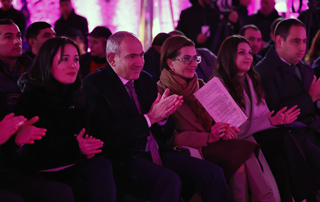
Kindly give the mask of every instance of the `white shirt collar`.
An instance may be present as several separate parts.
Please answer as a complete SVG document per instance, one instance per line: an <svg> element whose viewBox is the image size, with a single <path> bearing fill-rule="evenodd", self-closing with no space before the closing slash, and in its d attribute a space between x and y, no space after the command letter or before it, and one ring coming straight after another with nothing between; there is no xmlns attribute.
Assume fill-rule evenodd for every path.
<svg viewBox="0 0 320 202"><path fill-rule="evenodd" d="M123 84L124 85L128 84L126 83L130 81L126 79L125 79L122 77L118 75L118 76Z"/></svg>

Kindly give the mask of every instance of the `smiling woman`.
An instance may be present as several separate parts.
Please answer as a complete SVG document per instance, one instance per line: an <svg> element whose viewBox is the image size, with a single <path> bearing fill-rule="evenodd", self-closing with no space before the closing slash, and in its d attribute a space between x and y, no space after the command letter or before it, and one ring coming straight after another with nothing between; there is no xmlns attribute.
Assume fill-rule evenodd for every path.
<svg viewBox="0 0 320 202"><path fill-rule="evenodd" d="M103 146L103 142L85 133L86 121L86 106L84 94L80 87L81 83L78 73L79 69L79 50L77 45L72 41L64 37L57 37L48 40L42 45L31 69L28 73L23 75L19 82L23 88L23 92L20 97L15 107L15 113L27 117L33 117L36 113L40 120L36 123L37 127L46 128L47 130L46 136L35 144L31 145L27 145L28 155L23 157L23 162L20 166L31 175L39 176L49 179L60 181L68 184L72 187L76 201L115 201L115 187L112 172L111 163L106 159L98 157L94 157L96 153L100 153ZM75 181L84 183L72 183Z"/></svg>

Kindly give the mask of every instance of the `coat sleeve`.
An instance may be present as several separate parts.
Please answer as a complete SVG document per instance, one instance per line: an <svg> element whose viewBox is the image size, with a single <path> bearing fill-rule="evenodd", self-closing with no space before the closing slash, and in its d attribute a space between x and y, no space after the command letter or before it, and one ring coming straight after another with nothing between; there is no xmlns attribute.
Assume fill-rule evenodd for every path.
<svg viewBox="0 0 320 202"><path fill-rule="evenodd" d="M314 105L310 95L309 95L307 90L292 91L292 84L285 83L281 75L273 72L264 71L259 73L261 77L261 82L263 86L266 93L266 98L267 104L270 110L278 111L282 108L286 106L288 109L296 105L301 109L299 117L304 117L314 113ZM283 95L288 92L294 92L291 94L295 96L285 96Z"/></svg>
<svg viewBox="0 0 320 202"><path fill-rule="evenodd" d="M24 115L28 120L34 116L39 116L39 120L34 126L47 129L46 135L44 136L42 140L36 140L34 144L28 145L23 146L26 151L24 152L25 156L23 162L29 169L36 170L41 170L45 169L54 168L61 166L69 165L78 162L84 158L80 151L78 143L73 133L68 134L67 129L59 125L56 120L65 120L69 118L63 117L58 117L55 119L47 114L52 114L46 110L47 108L40 98L33 94L23 93L20 97L15 107L14 111L16 115Z"/></svg>
<svg viewBox="0 0 320 202"><path fill-rule="evenodd" d="M120 100L118 100L116 95L114 94L102 92L101 83L97 82L91 77L86 79L85 78L83 88L85 92L89 108L89 128L90 134L100 139L104 142L104 148L119 148L146 136L148 134L149 130L147 122L143 115L130 116L127 110L123 105ZM106 86L105 86L102 88L111 88Z"/></svg>

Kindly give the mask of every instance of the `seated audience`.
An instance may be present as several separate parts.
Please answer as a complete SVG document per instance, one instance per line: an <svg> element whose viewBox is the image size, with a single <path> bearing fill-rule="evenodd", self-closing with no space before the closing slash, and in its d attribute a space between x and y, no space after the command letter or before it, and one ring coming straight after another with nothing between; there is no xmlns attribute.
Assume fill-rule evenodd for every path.
<svg viewBox="0 0 320 202"><path fill-rule="evenodd" d="M258 54L262 47L262 37L259 28L252 24L248 24L250 25L244 25L246 26L242 27L239 33L242 36L247 39L250 45L252 53L253 59L253 65L257 64L262 58L259 54Z"/></svg>
<svg viewBox="0 0 320 202"><path fill-rule="evenodd" d="M0 22L0 90L1 94L5 97L5 114L12 112L14 106L21 92L18 86L17 87L17 82L21 74L28 70L32 63L32 59L24 54L22 52L22 42L21 33L18 27L12 20L6 19L2 19Z"/></svg>
<svg viewBox="0 0 320 202"><path fill-rule="evenodd" d="M305 54L307 40L305 27L303 23L296 19L291 18L280 21L277 26L275 32L275 47L270 48L265 57L255 68L260 75L262 85L266 93L266 101L270 110L275 111L279 110L286 106L290 108L296 105L300 108L300 114L295 122L287 126L299 141L300 141L307 160L308 165L311 169L310 172L319 183L319 171L320 167L319 160L319 146L320 118L316 111L315 102L320 99L320 81L317 80L311 67L305 64L302 60ZM309 201L315 200L317 193L309 195ZM320 190L318 186L308 190L310 192ZM298 191L292 195L298 197L303 192ZM303 196L299 200L303 200Z"/></svg>
<svg viewBox="0 0 320 202"><path fill-rule="evenodd" d="M35 57L38 53L40 48L45 41L49 39L54 38L56 34L51 25L46 22L40 21L41 22L36 22L31 24L27 29L26 34L26 39L30 47L30 49L24 53L26 54L33 59L35 58Z"/></svg>
<svg viewBox="0 0 320 202"><path fill-rule="evenodd" d="M23 91L15 107L16 114L29 118L37 115L40 119L34 126L48 129L42 140L30 145L24 145L23 149L27 150L28 154L21 159L19 168L37 177L40 176L47 179L52 179L66 183L72 187L76 201L115 201L115 188L112 171L112 167L110 161L104 158L94 156L101 151L103 144L101 140L92 137L85 133L86 119L86 106L84 94L80 88L81 82L78 75L79 67L79 50L76 44L72 41L64 37L48 39L41 47L30 71L22 76L18 83L23 87Z"/></svg>
<svg viewBox="0 0 320 202"><path fill-rule="evenodd" d="M204 85L203 81L198 79L197 74L195 74L195 70L201 61L201 57L197 55L193 42L189 39L183 36L172 36L165 41L161 50L161 73L158 85L159 92L163 93L169 89L171 94L175 94L183 96L184 101L182 105L173 115L176 125L177 132L171 140L171 146L187 146L197 148L203 155L204 159L215 163L223 168L227 182L229 182L230 192L233 201L248 201L249 197L248 186L252 195L254 201L275 201L274 195L271 190L265 178L254 153L258 148L257 144L248 141L236 139L240 129L223 122L215 122L197 100L193 94Z"/></svg>
<svg viewBox="0 0 320 202"><path fill-rule="evenodd" d="M145 61L143 69L144 70L152 75L153 78L156 83L159 79L160 75L160 55L161 47L164 41L172 35L164 33L160 33L156 35L153 40L152 45L146 52L144 56Z"/></svg>
<svg viewBox="0 0 320 202"><path fill-rule="evenodd" d="M112 35L111 31L106 27L100 26L98 26L94 28L92 32L88 34L89 40L89 44L90 52L80 56L80 68L79 72L81 77L83 78L96 70L105 66L107 62L106 57L106 43L107 39Z"/></svg>
<svg viewBox="0 0 320 202"><path fill-rule="evenodd" d="M320 31L319 29L312 41L311 46L308 52L305 56L304 61L308 64L312 66L313 65L315 60L320 56Z"/></svg>
<svg viewBox="0 0 320 202"><path fill-rule="evenodd" d="M143 197L151 201L164 201L179 202L180 194L187 200L195 193L194 197L201 196L202 201L206 202L219 201L230 201L222 169L212 163L193 158L170 149L165 144L165 139L173 134L174 126L170 118L166 120L182 103L182 96L174 95L168 96L168 89L163 96L158 95L156 84L150 75L142 70L144 63L143 57L144 53L143 47L138 38L129 32L121 31L110 36L107 42L107 56L108 64L103 68L96 71L85 78L83 87L89 103L90 119L90 132L100 139L104 141L103 154L112 160L116 177L126 185L117 187L122 190L130 181L129 191L141 184L146 192Z"/></svg>
<svg viewBox="0 0 320 202"><path fill-rule="evenodd" d="M39 202L54 202L58 201L65 202L73 202L73 194L71 188L63 183L51 181L39 178L29 177L24 175L20 172L12 167L9 162L6 155L0 150L0 158L1 163L0 170L0 201L5 202L22 202L26 201ZM10 144L5 142L12 141L19 149L18 145L29 144L33 144L36 140L40 140L46 133L46 129L38 128L32 125L38 121L38 117L34 117L28 120L22 116L14 116L14 114L10 113L3 118L0 122L0 147L2 149L1 145ZM17 155L16 149L12 149L15 154Z"/></svg>
<svg viewBox="0 0 320 202"><path fill-rule="evenodd" d="M243 36L231 36L225 40L220 49L217 59L217 76L221 79L233 98L249 119L240 126L240 132L237 138L246 139L253 141L257 140L260 145L277 182L281 196L281 201L291 201L294 195L296 201L303 199L308 195L314 181L310 175L304 159L304 154L300 152L301 148L300 144L296 144L296 140L292 134L290 134L288 129L274 127L277 125L289 124L296 120L300 110L295 106L289 109L285 107L276 113L274 111L270 112L265 102L265 95L258 75L253 69L251 50L250 44ZM267 171L263 162L263 158L260 158L263 166L265 172ZM300 190L297 194L297 190Z"/></svg>

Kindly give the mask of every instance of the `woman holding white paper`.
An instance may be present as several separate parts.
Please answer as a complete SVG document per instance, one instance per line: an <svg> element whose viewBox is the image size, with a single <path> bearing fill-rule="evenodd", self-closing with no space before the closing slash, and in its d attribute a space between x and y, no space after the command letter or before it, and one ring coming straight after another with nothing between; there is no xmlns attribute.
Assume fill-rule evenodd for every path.
<svg viewBox="0 0 320 202"><path fill-rule="evenodd" d="M247 40L241 36L230 36L221 45L216 61L217 75L224 84L235 101L248 117L248 120L240 126L240 131L237 138L256 142L255 137L261 145L262 150L266 156L268 163L260 151L259 160L263 167L264 173L272 187L273 180L271 171L268 165L269 164L278 184L281 197L281 201L292 201L292 196L297 201L302 201L315 190L315 183L309 174L307 165L301 153L301 148L298 142L288 129L275 127L276 125L289 124L296 120L298 115L300 114L300 110L295 106L290 109L284 108L275 113L274 111L270 112L267 106L264 98L265 94L260 81L259 75L254 71L252 63L252 54L250 46Z"/></svg>
<svg viewBox="0 0 320 202"><path fill-rule="evenodd" d="M162 70L158 87L161 94L166 88L170 88L170 93L182 95L184 102L173 115L176 123L176 133L170 142L171 146L188 146L198 149L205 159L217 164L223 168L230 190L231 198L235 201L249 201L248 188L252 194L254 201L275 201L274 195L265 179L258 162L254 153L258 148L256 144L248 141L240 140L235 139L240 129L231 126L227 123L215 123L211 117L196 99L193 94L204 85L203 81L197 78L195 70L201 61L201 57L197 56L193 42L185 37L181 36L172 36L165 41L161 50L161 55L160 66Z"/></svg>

